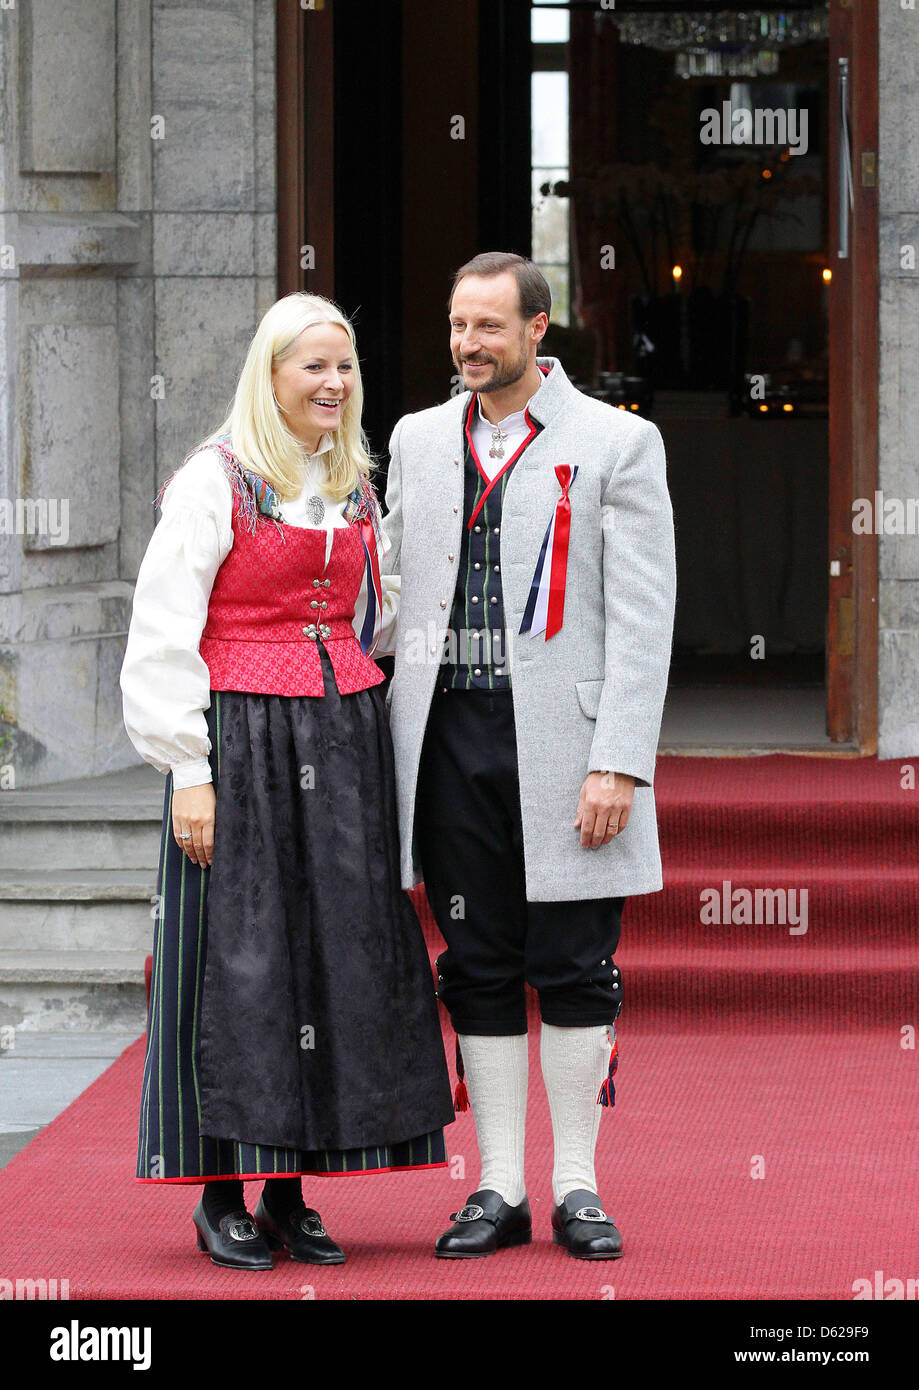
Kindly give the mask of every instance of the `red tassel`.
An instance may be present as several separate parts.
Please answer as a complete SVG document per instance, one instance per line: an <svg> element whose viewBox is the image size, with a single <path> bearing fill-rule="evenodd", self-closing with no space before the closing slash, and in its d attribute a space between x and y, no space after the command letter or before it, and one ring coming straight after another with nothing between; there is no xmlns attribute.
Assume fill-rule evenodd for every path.
<svg viewBox="0 0 919 1390"><path fill-rule="evenodd" d="M468 1090L464 1079L465 1073L463 1060L458 1035L456 1035L455 1058L457 1081L454 1096L454 1107L456 1112L463 1112L469 1109L469 1101Z"/></svg>
<svg viewBox="0 0 919 1390"><path fill-rule="evenodd" d="M612 1107L615 1103L615 1089L613 1078L618 1066L618 1041L615 1031L615 1026L612 1030L612 1044L607 1077L602 1084L597 1099L597 1104L606 1107Z"/></svg>

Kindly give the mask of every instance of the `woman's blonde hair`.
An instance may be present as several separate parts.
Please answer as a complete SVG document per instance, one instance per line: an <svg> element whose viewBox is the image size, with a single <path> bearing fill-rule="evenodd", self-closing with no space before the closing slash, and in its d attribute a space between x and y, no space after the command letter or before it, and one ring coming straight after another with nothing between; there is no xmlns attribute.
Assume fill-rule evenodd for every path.
<svg viewBox="0 0 919 1390"><path fill-rule="evenodd" d="M331 432L333 448L323 455L328 467L327 489L338 500L345 499L371 470L372 462L362 424L363 391L354 332L350 322L334 302L318 295L298 291L278 299L265 313L249 346L228 418L204 443L209 445L222 435L230 434L233 451L245 466L269 483L281 500L289 500L301 491L304 447L287 426L273 390L272 368L291 355L302 332L313 325L329 323L343 327L350 339L354 386L343 409L340 427Z"/></svg>

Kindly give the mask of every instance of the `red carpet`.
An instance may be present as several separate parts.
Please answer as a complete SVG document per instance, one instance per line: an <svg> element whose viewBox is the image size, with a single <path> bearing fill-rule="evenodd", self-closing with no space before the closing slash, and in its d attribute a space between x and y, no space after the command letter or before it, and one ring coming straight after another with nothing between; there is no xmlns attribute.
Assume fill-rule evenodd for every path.
<svg viewBox="0 0 919 1390"><path fill-rule="evenodd" d="M901 1029L919 1024L919 870L916 866L916 791L900 790L898 761L772 757L741 759L661 759L657 782L666 890L627 903L620 954L625 986L616 1108L603 1114L598 1160L602 1198L624 1234L626 1257L614 1263L577 1262L549 1242L551 1132L538 1064L536 1028L532 1027L527 1173L536 1230L534 1245L473 1262L438 1261L430 1254L433 1239L476 1183L478 1172L473 1117L461 1114L447 1133L453 1171L318 1180L305 1190L349 1255L346 1265L324 1270L279 1259L273 1272L244 1276L216 1268L193 1248L194 1187L155 1189L132 1182L142 1044L136 1043L0 1174L0 1278L67 1278L72 1298L385 1298L628 1299L851 1298L856 1280L919 1279L919 1056L901 1045ZM725 880L737 888L807 888L807 933L790 936L787 924L702 924L698 893Z"/></svg>

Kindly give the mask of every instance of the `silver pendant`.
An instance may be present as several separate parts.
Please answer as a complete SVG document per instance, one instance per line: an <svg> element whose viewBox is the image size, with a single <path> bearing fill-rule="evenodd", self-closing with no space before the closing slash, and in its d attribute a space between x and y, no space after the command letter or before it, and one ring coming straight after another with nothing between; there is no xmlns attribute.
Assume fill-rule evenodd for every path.
<svg viewBox="0 0 919 1390"><path fill-rule="evenodd" d="M316 495L312 495L307 500L307 512L311 523L315 526L320 526L324 517L326 508L322 499Z"/></svg>
<svg viewBox="0 0 919 1390"><path fill-rule="evenodd" d="M489 453L489 457L493 459L503 459L504 455L504 450L503 445L508 435L499 429L494 429L492 436L492 444Z"/></svg>

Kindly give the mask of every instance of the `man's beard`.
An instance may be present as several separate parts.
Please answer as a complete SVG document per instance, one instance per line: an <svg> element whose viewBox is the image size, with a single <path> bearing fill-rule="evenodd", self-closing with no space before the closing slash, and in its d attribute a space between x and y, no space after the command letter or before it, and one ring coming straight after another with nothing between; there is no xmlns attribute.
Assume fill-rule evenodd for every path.
<svg viewBox="0 0 919 1390"><path fill-rule="evenodd" d="M486 383L475 388L480 394L492 392L513 385L523 377L527 369L528 361L528 354L525 345L525 338L521 336L521 353L516 361L506 363L502 366L494 362L494 358L488 357L488 361L492 363L495 367L494 375Z"/></svg>

